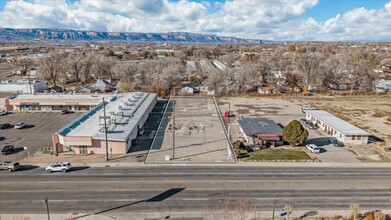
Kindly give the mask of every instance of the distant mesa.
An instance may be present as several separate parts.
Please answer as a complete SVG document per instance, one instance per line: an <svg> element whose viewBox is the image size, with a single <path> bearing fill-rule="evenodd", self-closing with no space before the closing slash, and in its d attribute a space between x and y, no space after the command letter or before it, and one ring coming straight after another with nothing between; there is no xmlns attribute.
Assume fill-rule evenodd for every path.
<svg viewBox="0 0 391 220"><path fill-rule="evenodd" d="M99 32L91 31L69 30L50 29L42 28L35 28L31 29L25 28L0 28L0 43L13 43L35 41L71 41L105 41L138 42L169 42L176 43L174 42L187 43L213 43L228 44L232 43L236 44L257 43L267 42L268 41L261 40L247 39L231 37L225 37L207 34L200 34L181 32L157 33L144 33L122 32Z"/></svg>

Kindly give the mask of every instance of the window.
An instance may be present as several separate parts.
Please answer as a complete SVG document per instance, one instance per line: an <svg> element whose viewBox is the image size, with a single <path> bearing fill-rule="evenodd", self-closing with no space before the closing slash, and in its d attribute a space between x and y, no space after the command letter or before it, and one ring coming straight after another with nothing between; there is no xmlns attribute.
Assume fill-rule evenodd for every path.
<svg viewBox="0 0 391 220"><path fill-rule="evenodd" d="M361 136L359 134L357 137L357 140L361 140Z"/></svg>
<svg viewBox="0 0 391 220"><path fill-rule="evenodd" d="M335 134L337 134L337 131L335 129Z"/></svg>
<svg viewBox="0 0 391 220"><path fill-rule="evenodd" d="M340 134L340 138L342 138L342 134Z"/></svg>
<svg viewBox="0 0 391 220"><path fill-rule="evenodd" d="M352 135L352 140L356 140L356 136L354 135Z"/></svg>

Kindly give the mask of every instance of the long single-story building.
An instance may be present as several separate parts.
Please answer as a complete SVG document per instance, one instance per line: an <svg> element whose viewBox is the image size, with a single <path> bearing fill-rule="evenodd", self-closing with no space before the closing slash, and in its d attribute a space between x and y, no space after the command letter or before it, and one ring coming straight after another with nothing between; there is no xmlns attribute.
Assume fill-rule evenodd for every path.
<svg viewBox="0 0 391 220"><path fill-rule="evenodd" d="M90 110L96 106L103 101L103 98L108 99L116 95L114 94L61 94L63 93L47 94L42 93L33 95L28 94L12 95L4 99L4 106L7 111L61 111L62 109L66 109L76 111L85 111Z"/></svg>
<svg viewBox="0 0 391 220"><path fill-rule="evenodd" d="M134 92L136 93L126 93L113 96L109 99L105 100L106 106L106 119L104 117L104 102L100 103L85 114L76 119L58 131L53 136L53 144L55 152L72 151L78 154L106 154L105 134L104 123L106 120L108 147L108 153L119 154L123 154L127 153L131 146L134 139L138 136L157 101L157 95L153 93Z"/></svg>
<svg viewBox="0 0 391 220"><path fill-rule="evenodd" d="M347 144L367 144L370 133L367 132L339 118L333 115L326 111L320 110L303 110L306 115L306 119L314 124L318 125L318 127L326 133Z"/></svg>
<svg viewBox="0 0 391 220"><path fill-rule="evenodd" d="M245 140L251 145L260 145L268 147L272 147L284 144L283 143L282 132L282 128L272 120L265 118L261 118L253 116L242 116L238 121L240 126L240 130L244 135Z"/></svg>

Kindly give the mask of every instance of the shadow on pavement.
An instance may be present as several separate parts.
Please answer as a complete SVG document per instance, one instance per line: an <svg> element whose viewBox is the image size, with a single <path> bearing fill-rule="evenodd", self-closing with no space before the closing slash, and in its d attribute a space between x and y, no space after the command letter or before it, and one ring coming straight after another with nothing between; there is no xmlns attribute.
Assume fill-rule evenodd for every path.
<svg viewBox="0 0 391 220"><path fill-rule="evenodd" d="M23 151L25 150L21 147L16 147L18 148L14 148L14 151L13 149L12 154L15 154Z"/></svg>
<svg viewBox="0 0 391 220"><path fill-rule="evenodd" d="M315 144L320 147L324 146L329 145L329 138L327 137L323 137L319 138L311 138L306 140L304 144Z"/></svg>
<svg viewBox="0 0 391 220"><path fill-rule="evenodd" d="M147 200L141 200L134 202L111 208L107 209L94 213L88 214L81 216L75 217L75 219L79 219L93 215L96 215L112 211L126 207L138 204L144 202L159 202L163 201L168 198L186 189L187 188L172 188L162 193Z"/></svg>
<svg viewBox="0 0 391 220"><path fill-rule="evenodd" d="M75 167L71 167L71 169L67 172L72 172L84 170L90 168L90 166L79 166Z"/></svg>
<svg viewBox="0 0 391 220"><path fill-rule="evenodd" d="M19 169L17 170L20 171L25 171L32 170L38 168L39 168L39 166L31 165L20 165Z"/></svg>
<svg viewBox="0 0 391 220"><path fill-rule="evenodd" d="M160 202L180 192L184 190L186 188L173 188L171 189L170 189L154 197L147 200L146 202Z"/></svg>

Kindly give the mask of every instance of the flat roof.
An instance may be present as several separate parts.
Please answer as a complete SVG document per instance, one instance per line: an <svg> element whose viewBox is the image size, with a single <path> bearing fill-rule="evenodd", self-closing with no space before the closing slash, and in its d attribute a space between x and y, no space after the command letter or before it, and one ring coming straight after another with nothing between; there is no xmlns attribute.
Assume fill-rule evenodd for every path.
<svg viewBox="0 0 391 220"><path fill-rule="evenodd" d="M17 100L21 99L22 100L49 100L47 99L54 100L98 100L104 98L108 100L112 99L111 98L116 96L116 94L76 94L56 93L46 93L48 94L43 93L39 93L34 95L32 94L22 94L10 97L10 99Z"/></svg>
<svg viewBox="0 0 391 220"><path fill-rule="evenodd" d="M108 139L116 141L125 141L129 135L136 127L152 103L157 98L155 93L134 92L132 93L125 93L114 96L110 101L106 102L106 117L110 117L110 119L106 120L108 124ZM105 139L104 130L104 121L103 102L102 102L85 114L81 116L57 132L59 134L65 136L91 137L94 139Z"/></svg>
<svg viewBox="0 0 391 220"><path fill-rule="evenodd" d="M243 130L246 135L268 134L282 135L282 128L272 120L270 120L266 118L255 117L247 116L243 117L242 115L238 121L239 124Z"/></svg>
<svg viewBox="0 0 391 220"><path fill-rule="evenodd" d="M367 132L343 120L333 115L326 111L322 110L304 110L304 112L308 113L332 127L345 135L369 135L371 134Z"/></svg>

